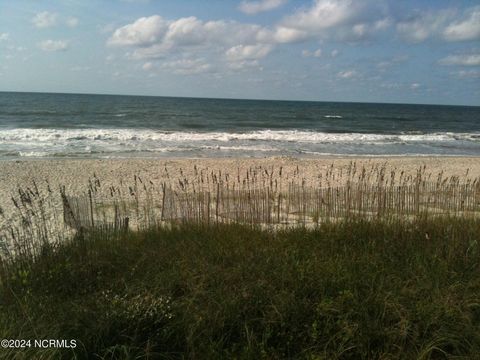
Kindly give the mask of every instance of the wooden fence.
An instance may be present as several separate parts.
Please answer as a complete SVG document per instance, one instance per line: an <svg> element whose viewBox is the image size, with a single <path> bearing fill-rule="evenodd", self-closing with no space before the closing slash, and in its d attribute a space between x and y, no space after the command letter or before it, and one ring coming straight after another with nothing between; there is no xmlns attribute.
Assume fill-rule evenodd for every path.
<svg viewBox="0 0 480 360"><path fill-rule="evenodd" d="M411 184L394 186L372 185L364 183L352 183L341 187L315 188L291 184L286 191L275 191L270 187L235 190L217 183L215 191L183 192L163 184L159 192L147 192L142 196L137 194L131 199L98 196L90 191L82 197L73 197L63 194L64 218L67 224L76 228L84 228L104 226L123 227L132 226L136 228L162 224L167 222L224 223L234 223L273 225L313 224L331 220L356 217L377 218L413 217L429 215L476 216L480 213L480 186L478 182L462 184L456 183L419 182Z"/></svg>

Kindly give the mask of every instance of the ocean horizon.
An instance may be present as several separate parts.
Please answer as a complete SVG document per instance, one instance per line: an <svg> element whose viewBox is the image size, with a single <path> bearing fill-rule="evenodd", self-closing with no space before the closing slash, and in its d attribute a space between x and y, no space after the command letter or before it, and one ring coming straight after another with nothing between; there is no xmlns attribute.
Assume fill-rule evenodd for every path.
<svg viewBox="0 0 480 360"><path fill-rule="evenodd" d="M326 102L278 100L259 100L167 97L120 95L0 92L0 159L73 158L238 157L292 156L297 157L336 156L480 156L480 106L378 103Z"/></svg>

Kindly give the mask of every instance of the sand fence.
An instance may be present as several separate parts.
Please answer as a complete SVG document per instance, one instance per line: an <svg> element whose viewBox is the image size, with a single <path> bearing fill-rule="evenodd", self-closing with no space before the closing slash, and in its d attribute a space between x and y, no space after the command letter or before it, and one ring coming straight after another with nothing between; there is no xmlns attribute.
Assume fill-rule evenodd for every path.
<svg viewBox="0 0 480 360"><path fill-rule="evenodd" d="M424 166L411 173L387 168L386 164L376 164L370 167L359 166L354 161L347 168L338 168L333 165L324 171L306 176L296 167L286 171L282 168L256 166L231 173L194 167L188 176L180 169L175 176L165 167L161 182L143 179L135 174L131 182L121 180L119 185L105 185L94 175L88 182L85 192L69 192L69 188L61 187L60 191L51 189L49 185L42 192L35 183L30 187L20 189L12 196L13 210L8 214L0 214L4 221L0 231L0 244L2 252L8 254L12 248L28 253L41 248L37 244L52 244L69 239L80 231L126 231L182 223L214 224L219 223L236 223L273 228L296 226L315 226L324 222L358 218L373 219L413 219L423 216L478 216L480 212L480 178L468 178L468 169L463 177L456 176L444 177L442 172L436 174L428 173Z"/></svg>
<svg viewBox="0 0 480 360"><path fill-rule="evenodd" d="M193 192L176 189L170 185L162 184L160 190L156 191L146 188L141 192L135 189L126 197L103 197L91 190L85 196L73 197L63 194L65 222L76 229L98 227L131 228L136 229L170 223L192 222L205 224L222 223L240 223L250 225L312 225L327 221L354 218L409 218L421 216L477 216L480 211L480 182L459 183L454 181L440 182L412 181L412 183L397 185L350 183L344 186L316 188L303 185L291 184L283 191L269 187L263 188L233 189L227 185L218 183L213 190L197 191Z"/></svg>

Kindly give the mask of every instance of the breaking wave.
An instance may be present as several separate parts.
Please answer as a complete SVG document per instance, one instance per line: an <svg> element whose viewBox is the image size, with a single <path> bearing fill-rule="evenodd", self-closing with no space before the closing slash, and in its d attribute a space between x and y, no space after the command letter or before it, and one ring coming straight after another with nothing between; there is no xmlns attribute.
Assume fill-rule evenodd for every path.
<svg viewBox="0 0 480 360"><path fill-rule="evenodd" d="M480 145L480 132L470 133L460 133L452 132L377 134L371 133L334 133L314 131L286 130L266 130L243 132L224 132L220 131L200 132L163 131L143 129L108 128L100 129L47 129L17 128L15 129L0 129L0 156L40 157L53 156L66 156L73 154L154 153L211 152L266 153L270 152L287 153L330 153L339 154L346 153L369 154L392 154L399 151L436 154L442 152L441 148L474 149L478 152Z"/></svg>

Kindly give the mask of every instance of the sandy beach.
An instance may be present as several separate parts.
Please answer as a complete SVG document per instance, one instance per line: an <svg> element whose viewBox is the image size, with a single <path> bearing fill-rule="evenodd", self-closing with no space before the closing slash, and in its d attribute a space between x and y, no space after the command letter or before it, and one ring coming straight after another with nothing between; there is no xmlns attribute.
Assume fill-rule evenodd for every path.
<svg viewBox="0 0 480 360"><path fill-rule="evenodd" d="M398 174L403 171L405 175L414 175L419 168L426 167L424 172L434 177L442 171L444 177L457 176L461 178L475 178L480 176L480 157L384 157L368 158L364 157L301 159L285 157L255 159L251 158L163 159L53 160L11 161L0 162L0 205L4 211L3 225L14 210L11 198L19 188L32 187L33 181L35 181L41 193L47 194L48 185L52 189L55 201L60 207L58 192L59 186L65 186L67 193L74 196L87 192L89 179L95 174L104 187L133 184L135 175L158 186L164 183L178 183L178 180L191 180L200 172L211 174L223 173L235 177L239 174L243 177L250 170L255 169L260 173L273 171L278 173L281 169L284 178L303 182L308 185L314 185L322 174L332 170L338 174L347 169L353 161L358 168L369 168L385 166L387 175L394 169ZM342 177L337 176L331 186L341 185Z"/></svg>

